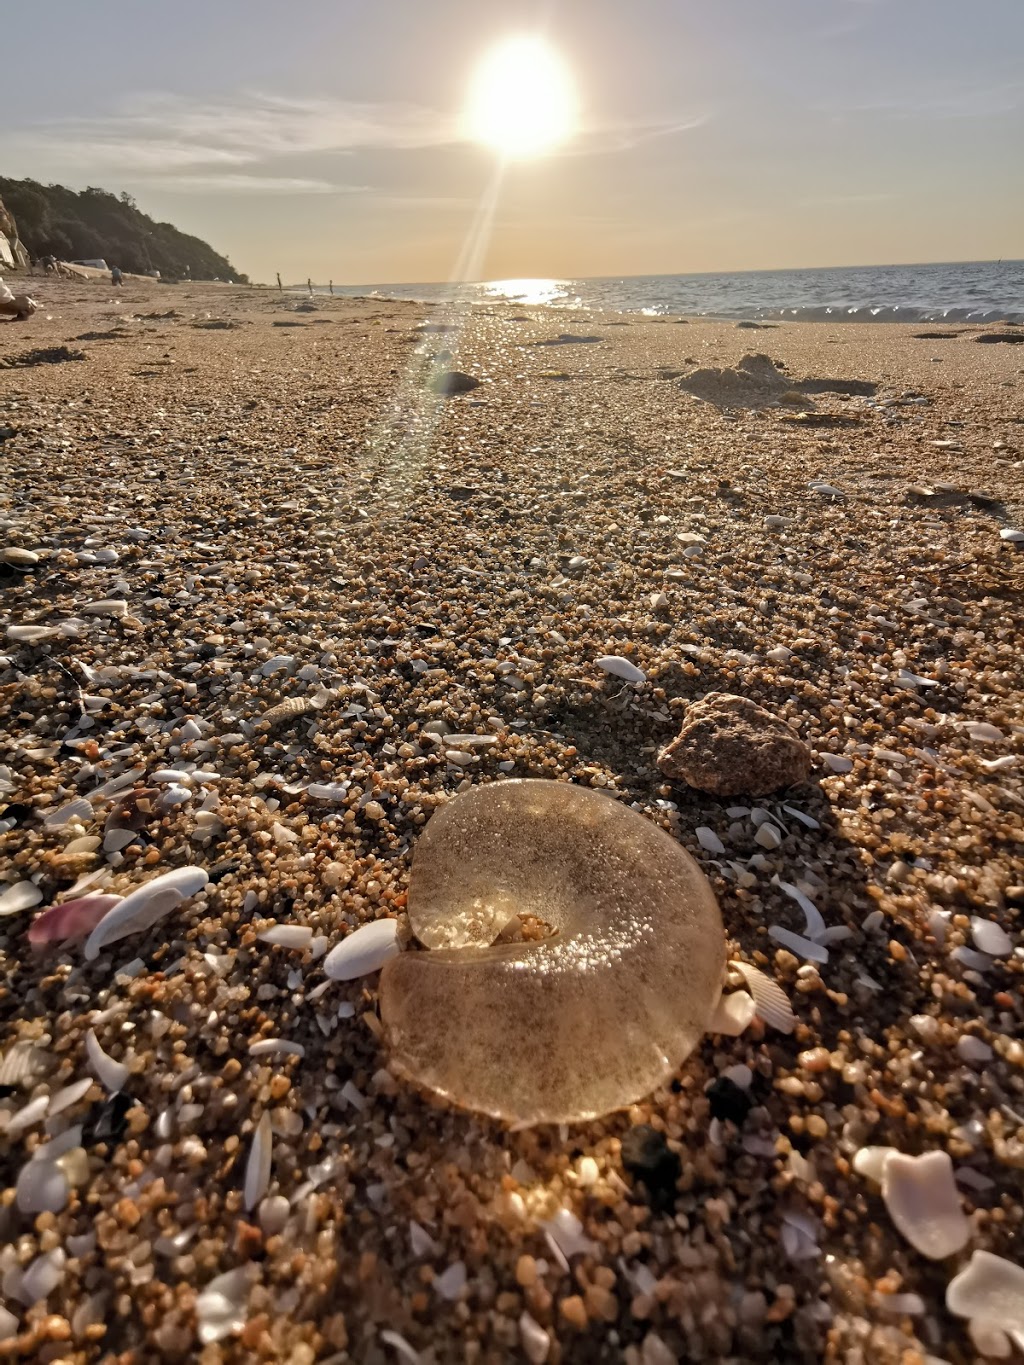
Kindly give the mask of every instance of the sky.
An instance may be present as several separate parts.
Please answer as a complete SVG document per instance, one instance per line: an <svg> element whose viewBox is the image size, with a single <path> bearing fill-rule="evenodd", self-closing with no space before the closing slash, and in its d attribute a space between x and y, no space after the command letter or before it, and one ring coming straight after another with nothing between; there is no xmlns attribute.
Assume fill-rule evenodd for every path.
<svg viewBox="0 0 1024 1365"><path fill-rule="evenodd" d="M50 0L4 7L0 174L133 194L142 210L203 238L256 280L313 280L352 284L442 281L452 278L480 203L495 175L495 153L466 138L462 115L475 67L503 37L541 31L570 70L580 119L576 133L552 154L506 167L486 250L472 273L480 278L581 277L1024 257L1024 0L502 0L175 0Z"/></svg>

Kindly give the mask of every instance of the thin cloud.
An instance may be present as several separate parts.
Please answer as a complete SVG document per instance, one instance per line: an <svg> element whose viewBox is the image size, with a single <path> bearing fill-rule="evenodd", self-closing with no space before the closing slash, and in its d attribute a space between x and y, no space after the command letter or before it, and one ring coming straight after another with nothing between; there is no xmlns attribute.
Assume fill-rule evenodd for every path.
<svg viewBox="0 0 1024 1365"><path fill-rule="evenodd" d="M163 191L206 193L218 192L232 194L359 194L369 192L370 186L339 184L324 180L310 178L265 176L241 173L195 174L164 176L158 178L136 178L136 183L143 183Z"/></svg>
<svg viewBox="0 0 1024 1365"><path fill-rule="evenodd" d="M85 154L91 166L116 169L125 174L169 169L180 171L215 166L254 166L280 157L317 153L344 153L366 148L405 150L442 146L459 140L454 119L429 108L406 103L370 103L321 98L301 99L247 93L219 101L197 102L180 95L160 94L132 97L108 115L37 124L8 136L7 160L75 166Z"/></svg>

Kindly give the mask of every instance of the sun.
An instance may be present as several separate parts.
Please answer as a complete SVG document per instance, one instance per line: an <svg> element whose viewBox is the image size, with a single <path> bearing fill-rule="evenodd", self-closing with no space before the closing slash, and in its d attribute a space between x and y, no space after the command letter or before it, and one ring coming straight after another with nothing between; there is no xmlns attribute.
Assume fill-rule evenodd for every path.
<svg viewBox="0 0 1024 1365"><path fill-rule="evenodd" d="M473 79L466 116L467 131L472 139L490 146L507 158L520 159L541 155L566 139L573 131L576 114L574 94L568 72L556 52L541 37L520 36L506 39L483 59Z"/></svg>

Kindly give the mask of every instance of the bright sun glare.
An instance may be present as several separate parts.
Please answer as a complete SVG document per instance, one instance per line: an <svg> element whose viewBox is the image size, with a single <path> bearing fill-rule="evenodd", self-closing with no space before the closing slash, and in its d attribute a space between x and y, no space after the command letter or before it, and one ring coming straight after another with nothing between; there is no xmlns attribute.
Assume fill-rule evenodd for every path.
<svg viewBox="0 0 1024 1365"><path fill-rule="evenodd" d="M568 73L558 56L541 38L522 36L505 40L484 58L474 78L467 114L468 131L473 138L492 147L506 158L525 158L540 155L564 140L572 131L575 119L575 103Z"/></svg>

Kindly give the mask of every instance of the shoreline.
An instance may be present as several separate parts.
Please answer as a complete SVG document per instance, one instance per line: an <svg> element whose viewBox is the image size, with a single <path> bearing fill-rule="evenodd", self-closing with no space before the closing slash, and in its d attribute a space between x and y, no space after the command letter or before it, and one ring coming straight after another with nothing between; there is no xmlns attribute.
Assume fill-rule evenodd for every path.
<svg viewBox="0 0 1024 1365"><path fill-rule="evenodd" d="M1024 528L1020 347L977 343L974 328L919 339L920 324L743 328L586 311L589 339L564 336L565 309L495 303L440 334L425 303L315 295L310 312L275 290L188 284L100 290L62 280L29 322L0 329L1 545L39 556L0 571L0 807L8 881L38 889L36 904L1 918L0 1065L16 1076L0 1107L8 1141L0 1222L12 1338L25 1358L284 1359L300 1365L394 1360L395 1333L423 1360L665 1363L690 1359L969 1358L967 1325L945 1309L947 1284L977 1248L1014 1259L1024 1227L1024 1057L1020 1035L1024 724L1020 671L1024 557L999 531ZM516 1131L431 1099L390 1071L376 1011L376 977L332 983L321 957L362 923L404 916L410 854L431 813L467 783L546 776L604 790L664 828L700 862L722 906L731 957L772 976L797 1013L791 1036L754 1019L740 1036L707 1035L663 1090L597 1122ZM654 764L693 701L715 690L745 694L791 724L815 755L811 781L778 797L717 799L665 780ZM121 894L185 864L207 869L210 884L152 928L84 960L81 944L28 946L31 917L94 875L89 892ZM875 1146L950 1155L970 1242L948 1262L929 1261L902 1238L856 1153ZM17 1180L45 1140L76 1141L64 1205L42 1213L20 1207ZM680 1164L664 1205L624 1159L623 1142L643 1124ZM768 931L803 932L803 913L780 881L808 896L838 935L824 963L801 959ZM120 1111L97 1080L54 1114L28 1107L90 1077L90 1028L135 1104ZM203 1348L204 1288L231 1273L238 1320ZM264 1114L274 1137L269 1182L245 1208L248 1153ZM468 372L479 385L461 397L430 397L431 364ZM995 921L1014 946L980 963L971 918ZM87 794L138 769L134 812ZM601 655L626 655L648 679L630 690L594 665ZM272 946L258 937L273 925L310 928L309 947ZM15 1292L42 1257L49 1294L26 1305ZM261 719L285 701L303 703L280 729ZM580 1066L601 1066L598 1037L580 1040ZM10 625L58 632L32 641L10 636ZM773 369L743 367L749 352L767 352ZM723 1077L741 1096L722 1110ZM488 737L456 750L446 736Z"/></svg>

